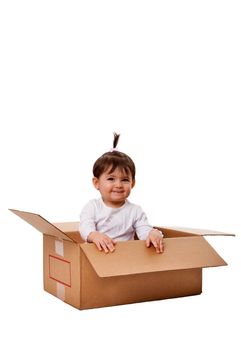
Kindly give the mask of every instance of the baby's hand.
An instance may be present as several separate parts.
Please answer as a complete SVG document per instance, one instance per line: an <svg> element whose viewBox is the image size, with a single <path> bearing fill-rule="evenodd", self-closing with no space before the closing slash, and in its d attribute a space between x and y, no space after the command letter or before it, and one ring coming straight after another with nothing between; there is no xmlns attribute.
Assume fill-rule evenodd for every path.
<svg viewBox="0 0 241 350"><path fill-rule="evenodd" d="M104 250L105 253L112 252L115 250L115 245L116 243L109 237L105 234L96 231L89 233L87 241L89 242L93 242L100 251Z"/></svg>
<svg viewBox="0 0 241 350"><path fill-rule="evenodd" d="M156 229L152 229L149 233L147 238L146 241L146 246L149 247L150 247L151 243L155 248L157 253L162 253L164 250L163 236L161 232L162 231L160 231Z"/></svg>

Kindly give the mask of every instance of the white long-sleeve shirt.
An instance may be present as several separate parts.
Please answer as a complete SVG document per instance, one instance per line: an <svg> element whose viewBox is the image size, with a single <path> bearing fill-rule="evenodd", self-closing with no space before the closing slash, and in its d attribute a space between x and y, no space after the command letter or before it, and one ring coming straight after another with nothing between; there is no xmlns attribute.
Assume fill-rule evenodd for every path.
<svg viewBox="0 0 241 350"><path fill-rule="evenodd" d="M119 208L114 208L106 206L101 198L91 200L86 204L82 210L80 217L80 233L83 239L86 240L89 234L94 231L98 231L107 235L114 240L121 241L130 240L134 239L135 232L140 240L145 240L153 227L148 222L146 215L141 207L132 203L127 200L123 206Z"/></svg>

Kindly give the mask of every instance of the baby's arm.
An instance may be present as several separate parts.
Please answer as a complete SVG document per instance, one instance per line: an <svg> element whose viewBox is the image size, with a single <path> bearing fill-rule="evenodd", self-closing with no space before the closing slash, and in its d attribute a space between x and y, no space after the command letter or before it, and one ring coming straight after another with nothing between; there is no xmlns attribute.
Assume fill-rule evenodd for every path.
<svg viewBox="0 0 241 350"><path fill-rule="evenodd" d="M115 249L115 243L111 238L104 234L96 230L96 223L95 225L96 217L96 211L97 209L94 200L90 200L85 206L82 210L80 217L80 233L83 239L88 242L93 242L100 251L104 250L105 253L108 253L109 251L113 252Z"/></svg>
<svg viewBox="0 0 241 350"><path fill-rule="evenodd" d="M104 250L105 253L112 252L115 250L115 243L110 237L105 234L101 233L97 231L93 231L88 235L87 240L89 242L93 242L100 251Z"/></svg>
<svg viewBox="0 0 241 350"><path fill-rule="evenodd" d="M152 227L149 223L145 213L144 212L141 207L137 207L137 218L135 222L135 227L138 238L146 241L146 246L149 247L152 245L155 247L157 253L162 253L164 250L163 240L163 236L162 232L157 229L153 228Z"/></svg>
<svg viewBox="0 0 241 350"><path fill-rule="evenodd" d="M149 233L146 240L146 246L149 247L150 247L151 243L155 248L157 253L162 253L164 250L163 236L162 232L157 229L152 229Z"/></svg>

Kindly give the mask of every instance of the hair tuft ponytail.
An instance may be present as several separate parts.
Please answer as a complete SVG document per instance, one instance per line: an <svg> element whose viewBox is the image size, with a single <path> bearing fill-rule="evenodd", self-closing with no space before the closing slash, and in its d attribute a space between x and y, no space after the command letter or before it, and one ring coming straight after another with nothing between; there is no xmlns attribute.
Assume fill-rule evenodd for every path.
<svg viewBox="0 0 241 350"><path fill-rule="evenodd" d="M113 149L114 147L114 150L117 146L119 140L120 134L118 134L114 132Z"/></svg>

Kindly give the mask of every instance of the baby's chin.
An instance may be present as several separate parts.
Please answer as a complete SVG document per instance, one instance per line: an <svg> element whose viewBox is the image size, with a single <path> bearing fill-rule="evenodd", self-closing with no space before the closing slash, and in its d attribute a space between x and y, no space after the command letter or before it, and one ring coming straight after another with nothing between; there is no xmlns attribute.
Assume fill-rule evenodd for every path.
<svg viewBox="0 0 241 350"><path fill-rule="evenodd" d="M115 207L120 207L125 204L126 199L118 199L114 198L116 199L113 198L112 200L108 201L110 206Z"/></svg>

